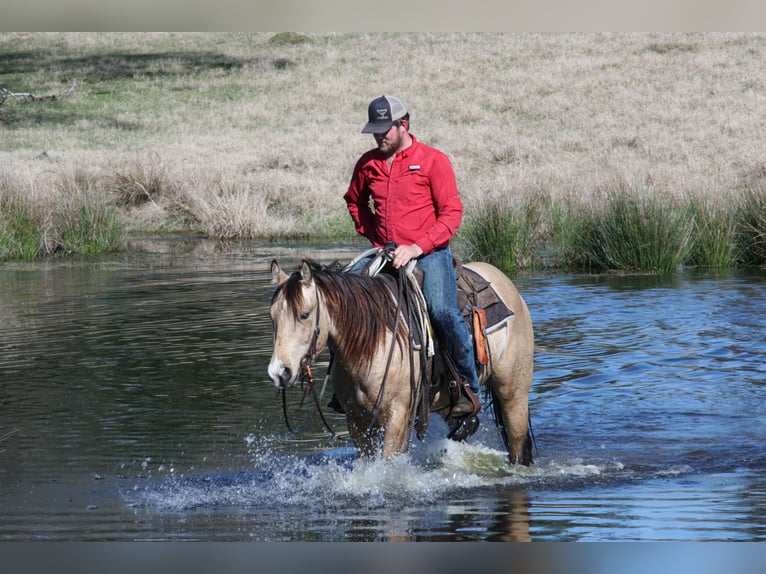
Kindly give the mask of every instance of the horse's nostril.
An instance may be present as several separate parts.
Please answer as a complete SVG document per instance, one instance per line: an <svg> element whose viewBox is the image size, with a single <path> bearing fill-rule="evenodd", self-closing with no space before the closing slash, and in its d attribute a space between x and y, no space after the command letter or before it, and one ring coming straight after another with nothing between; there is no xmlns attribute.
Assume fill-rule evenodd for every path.
<svg viewBox="0 0 766 574"><path fill-rule="evenodd" d="M286 367L282 371L279 376L280 382L282 387L286 387L290 381L292 377L292 372L290 368Z"/></svg>

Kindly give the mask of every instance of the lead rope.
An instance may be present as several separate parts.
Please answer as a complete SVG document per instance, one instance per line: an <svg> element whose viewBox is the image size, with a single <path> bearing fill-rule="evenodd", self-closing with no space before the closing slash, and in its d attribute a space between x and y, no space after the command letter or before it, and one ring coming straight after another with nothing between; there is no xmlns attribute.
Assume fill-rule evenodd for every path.
<svg viewBox="0 0 766 574"><path fill-rule="evenodd" d="M307 363L306 370L308 374L308 388L310 388L312 397L313 397L319 415L326 429L332 434L332 438L335 439L339 436L329 424L325 417L321 406L319 397L316 392L315 385L315 380L313 377L310 366Z"/></svg>
<svg viewBox="0 0 766 574"><path fill-rule="evenodd" d="M317 343L320 332L320 302L319 291L317 288L316 295L316 319L314 333L308 351L301 361L302 371L301 378L307 377L305 381L307 385L304 390L300 405L302 407L305 400L306 394L310 391L320 417L325 427L332 435L334 439L340 435L330 426L322 410L319 397L316 392L315 385L316 381L311 370L311 364L315 356ZM322 389L323 392L332 367L333 357L331 353L330 361ZM287 420L286 403L283 388L283 408L285 419L288 429L292 431Z"/></svg>

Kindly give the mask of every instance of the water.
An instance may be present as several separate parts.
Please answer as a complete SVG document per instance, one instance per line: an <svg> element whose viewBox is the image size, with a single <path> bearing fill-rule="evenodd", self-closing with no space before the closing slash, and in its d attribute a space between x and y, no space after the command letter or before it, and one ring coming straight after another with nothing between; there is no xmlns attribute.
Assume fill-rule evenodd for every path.
<svg viewBox="0 0 766 574"><path fill-rule="evenodd" d="M302 408L300 389L290 393L288 417L296 435L286 430L279 396L265 376L271 346L269 263L274 256L290 270L304 254L326 261L352 258L360 245L303 246L270 244L228 245L179 239L138 243L129 254L88 261L64 260L0 268L0 540L447 541L757 541L766 539L765 354L766 271L681 272L671 277L532 275L515 278L531 309L536 331L536 372L530 399L537 446L536 464L528 468L507 467L500 439L488 414L469 445L444 440L445 426L435 417L423 444L416 442L410 456L388 463L358 459L350 443L325 431L308 398ZM342 431L342 417L326 412L332 426Z"/></svg>

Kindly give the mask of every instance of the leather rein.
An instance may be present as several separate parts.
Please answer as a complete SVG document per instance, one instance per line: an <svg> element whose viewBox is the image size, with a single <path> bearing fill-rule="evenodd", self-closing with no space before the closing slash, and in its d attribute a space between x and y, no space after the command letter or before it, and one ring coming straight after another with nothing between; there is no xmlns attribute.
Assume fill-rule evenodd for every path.
<svg viewBox="0 0 766 574"><path fill-rule="evenodd" d="M318 288L316 291L316 319L311 341L307 351L301 360L301 369L300 380L303 387L303 394L300 405L302 407L306 398L306 394L310 391L320 417L325 427L333 436L333 438L337 438L338 434L329 424L322 410L320 402L320 395L324 393L324 388L330 375L334 357L331 352L330 360L321 393L318 396L315 387L316 380L313 375L311 365L317 353L317 346L318 338L321 332L320 325L320 300ZM295 434L289 423L287 412L286 389L281 389L283 413L284 419L289 432Z"/></svg>

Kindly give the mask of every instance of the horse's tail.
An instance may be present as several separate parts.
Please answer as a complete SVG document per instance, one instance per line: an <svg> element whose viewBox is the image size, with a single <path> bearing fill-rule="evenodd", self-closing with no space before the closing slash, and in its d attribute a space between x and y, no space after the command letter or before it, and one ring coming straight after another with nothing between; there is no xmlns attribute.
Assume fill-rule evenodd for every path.
<svg viewBox="0 0 766 574"><path fill-rule="evenodd" d="M511 448L505 419L504 419L499 399L490 385L488 385L490 392L490 400L495 421L496 426L500 429L500 433L503 441L504 446L510 457ZM527 435L523 445L522 458L519 462L511 460L511 463L518 462L526 466L533 464L533 450L536 450L536 443L532 427L531 414L528 415Z"/></svg>

